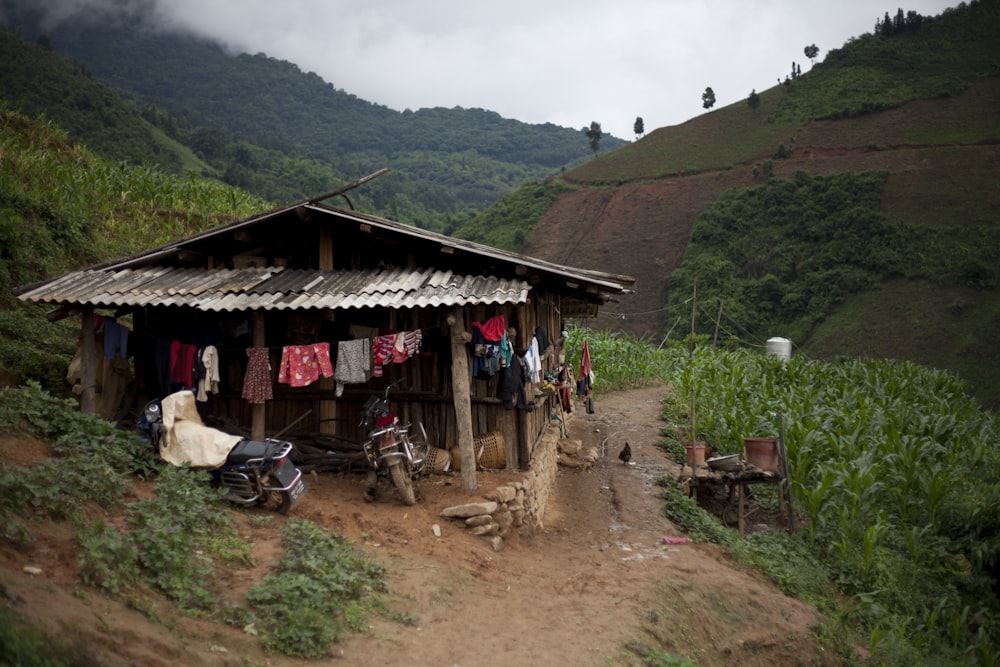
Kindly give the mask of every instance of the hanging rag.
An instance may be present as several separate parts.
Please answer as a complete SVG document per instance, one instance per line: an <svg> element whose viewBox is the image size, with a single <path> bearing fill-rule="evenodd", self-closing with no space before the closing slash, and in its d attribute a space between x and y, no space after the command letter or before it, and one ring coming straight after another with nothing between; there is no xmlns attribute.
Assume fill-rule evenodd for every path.
<svg viewBox="0 0 1000 667"><path fill-rule="evenodd" d="M246 351L249 359L242 391L242 397L252 403L262 403L273 398L273 391L271 383L269 355L267 348L248 348Z"/></svg>
<svg viewBox="0 0 1000 667"><path fill-rule="evenodd" d="M485 339L491 342L499 342L506 331L505 319L503 315L498 315L481 322L473 321L471 326L480 331Z"/></svg>
<svg viewBox="0 0 1000 667"><path fill-rule="evenodd" d="M507 411L516 408L524 410L529 410L525 387L528 375L527 369L521 357L514 357L510 365L500 370L496 391L496 397L502 401Z"/></svg>
<svg viewBox="0 0 1000 667"><path fill-rule="evenodd" d="M417 354L421 351L423 338L422 330L416 329L411 331L403 332L402 336L403 340L403 347L407 359Z"/></svg>
<svg viewBox="0 0 1000 667"><path fill-rule="evenodd" d="M544 327L538 326L534 333L534 337L538 342L538 353L541 358L545 358L550 346L550 342Z"/></svg>
<svg viewBox="0 0 1000 667"><path fill-rule="evenodd" d="M580 366L580 371L577 380L577 393L583 400L588 414L594 414L592 391L592 387L594 378L589 349L589 343L585 340L582 348Z"/></svg>
<svg viewBox="0 0 1000 667"><path fill-rule="evenodd" d="M394 353L399 335L398 333L380 335L375 338L372 346L373 364L373 377L382 377L383 373L383 366L392 363Z"/></svg>
<svg viewBox="0 0 1000 667"><path fill-rule="evenodd" d="M197 348L193 345L182 343L179 341L175 340L171 342L170 353L170 381L175 384L185 389L191 389L193 385L192 379Z"/></svg>
<svg viewBox="0 0 1000 667"><path fill-rule="evenodd" d="M220 377L218 353L216 346L208 345L202 350L201 357L201 362L204 369L204 374L200 377L197 388L196 400L202 402L208 401L207 392L218 393Z"/></svg>
<svg viewBox="0 0 1000 667"><path fill-rule="evenodd" d="M293 387L304 387L318 380L321 375L328 378L332 376L334 372L331 362L328 343L318 343L283 347L282 357L279 368L278 382L287 384Z"/></svg>
<svg viewBox="0 0 1000 667"><path fill-rule="evenodd" d="M524 360L529 372L529 380L536 383L541 381L541 361L539 353L539 344L536 338L533 337L524 356Z"/></svg>
<svg viewBox="0 0 1000 667"><path fill-rule="evenodd" d="M127 357L127 347L129 330L126 326L119 324L109 317L104 319L104 351L105 359L113 360L117 351L123 360Z"/></svg>
<svg viewBox="0 0 1000 667"><path fill-rule="evenodd" d="M367 381L370 368L369 362L371 358L371 341L367 338L353 340L339 341L338 346L335 375L336 381L335 396L342 396L345 384L359 384Z"/></svg>

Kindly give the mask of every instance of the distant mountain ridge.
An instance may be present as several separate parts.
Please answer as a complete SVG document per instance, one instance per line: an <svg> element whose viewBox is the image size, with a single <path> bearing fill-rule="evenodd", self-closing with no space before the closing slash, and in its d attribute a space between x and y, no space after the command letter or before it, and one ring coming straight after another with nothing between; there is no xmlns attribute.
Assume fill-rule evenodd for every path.
<svg viewBox="0 0 1000 667"><path fill-rule="evenodd" d="M378 211L418 224L439 214L452 215L453 228L489 204L525 182L556 174L593 157L583 131L547 124L531 125L483 109L435 108L400 112L360 99L289 63L262 54L230 56L218 43L187 35L153 30L142 14L125 16L94 11L43 31L44 11L33 3L15 0L4 16L8 29L17 28L28 41L43 37L53 49L79 60L93 76L142 105L153 104L166 110L187 131L199 130L206 140L201 156L217 167L223 180L255 190L252 180L244 183L230 171L233 163L252 171L261 167L261 158L251 159L232 147L245 143L327 165L350 180L387 166L394 173L372 186L372 200ZM606 135L600 144L605 152L628 142ZM304 197L315 193L304 188L298 192ZM414 201L420 210L409 210Z"/></svg>

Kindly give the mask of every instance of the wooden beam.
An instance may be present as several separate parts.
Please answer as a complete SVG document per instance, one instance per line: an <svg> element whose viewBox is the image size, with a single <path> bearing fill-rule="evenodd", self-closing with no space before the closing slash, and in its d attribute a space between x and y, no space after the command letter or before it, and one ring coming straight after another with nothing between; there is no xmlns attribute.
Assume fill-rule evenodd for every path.
<svg viewBox="0 0 1000 667"><path fill-rule="evenodd" d="M471 491L477 489L476 462L474 449L472 425L470 374L467 345L472 336L465 329L463 312L461 308L455 308L446 321L450 325L451 353L452 389L456 420L456 434L461 460L462 490Z"/></svg>
<svg viewBox="0 0 1000 667"><path fill-rule="evenodd" d="M82 389L80 405L83 413L96 413L96 351L94 317L93 308L88 306L83 309L81 317L81 385Z"/></svg>
<svg viewBox="0 0 1000 667"><path fill-rule="evenodd" d="M317 203L323 200L342 194L367 182L383 175L389 172L389 168L383 168L375 172L359 179L353 182L307 200L311 203Z"/></svg>

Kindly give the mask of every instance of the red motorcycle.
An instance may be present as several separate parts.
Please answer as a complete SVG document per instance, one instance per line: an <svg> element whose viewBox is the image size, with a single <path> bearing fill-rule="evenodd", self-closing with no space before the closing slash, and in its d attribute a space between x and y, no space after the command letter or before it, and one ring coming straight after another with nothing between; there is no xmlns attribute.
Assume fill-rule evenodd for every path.
<svg viewBox="0 0 1000 667"><path fill-rule="evenodd" d="M426 448L425 444L414 444L411 440L408 427L403 426L396 415L389 409L388 392L398 381L387 386L381 395L373 395L366 401L361 425L367 429L367 438L363 444L364 453L371 468L369 474L364 497L369 501L375 500L378 476L382 474L388 477L406 505L414 505L416 501L413 479L420 471L424 462L421 452ZM420 443L426 443L426 436L421 425L417 424Z"/></svg>

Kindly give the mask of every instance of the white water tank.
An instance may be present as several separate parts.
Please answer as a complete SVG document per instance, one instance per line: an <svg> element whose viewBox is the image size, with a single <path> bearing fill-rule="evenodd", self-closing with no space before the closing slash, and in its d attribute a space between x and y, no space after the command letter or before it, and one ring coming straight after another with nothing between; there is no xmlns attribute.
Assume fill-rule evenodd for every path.
<svg viewBox="0 0 1000 667"><path fill-rule="evenodd" d="M785 361L789 360L792 355L792 346L790 340L782 337L771 337L766 342L766 350L768 354L772 354L779 357Z"/></svg>

